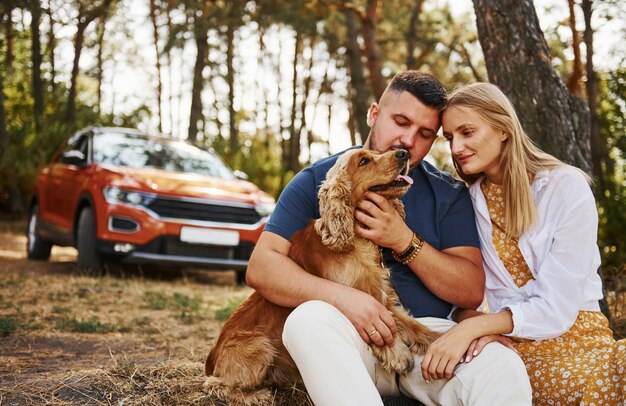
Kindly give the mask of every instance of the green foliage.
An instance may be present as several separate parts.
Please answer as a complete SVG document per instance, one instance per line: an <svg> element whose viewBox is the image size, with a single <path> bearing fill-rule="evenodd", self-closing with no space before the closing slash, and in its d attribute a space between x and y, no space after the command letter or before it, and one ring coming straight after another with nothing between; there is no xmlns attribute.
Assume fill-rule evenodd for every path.
<svg viewBox="0 0 626 406"><path fill-rule="evenodd" d="M169 302L164 292L145 291L143 298L147 305L148 309L155 310L162 310L167 308Z"/></svg>
<svg viewBox="0 0 626 406"><path fill-rule="evenodd" d="M230 301L226 305L215 312L215 319L219 321L226 321L232 314L239 305L243 302L244 298Z"/></svg>
<svg viewBox="0 0 626 406"><path fill-rule="evenodd" d="M18 321L12 317L8 316L2 316L0 319L0 337L6 337L11 335L18 329L19 325Z"/></svg>
<svg viewBox="0 0 626 406"><path fill-rule="evenodd" d="M195 321L204 319L204 317L200 310L201 308L202 300L200 296L196 296L192 298L187 295L175 292L173 296L174 305L178 310L179 312L177 316L180 320L187 324L189 324Z"/></svg>
<svg viewBox="0 0 626 406"><path fill-rule="evenodd" d="M134 127L153 125L155 116L148 106L114 98L116 104L138 106L131 110L117 107L115 114L101 114L97 101L97 69L84 69L78 77L75 121L66 122L71 59L63 56L56 61L57 72L52 72L46 33L46 22L42 24L43 57L42 72L45 88L45 107L42 129L36 130L33 112L31 42L26 2L10 2L14 7L12 39L12 65L7 67L6 23L0 29L0 74L2 78L8 137L8 146L0 154L0 213L16 217L23 215L39 170L47 163L64 140L77 130L92 125L108 125ZM279 27L283 35L294 36L296 30L308 41L314 38L321 47L313 51L314 68L333 66L333 71L322 92L333 95L329 103L348 100L349 95L343 86L350 81L346 63L346 29L344 8L349 5L361 13L366 9L366 0L350 2L311 0L218 1L183 0L167 4L172 12L172 25L166 25L166 1L158 1L160 12L162 65L171 55L176 60L193 37L197 23L209 24L214 35L209 38L210 51L206 92L211 91L214 102L205 118L207 123L215 120L218 133L223 131L227 95L222 89L226 69L224 33L228 25L237 31L235 45L242 44L258 34ZM416 26L414 56L419 59L418 68L432 73L450 87L487 77L471 12L461 15L450 11L451 2L425 2ZM231 167L247 173L250 180L275 198L295 173L285 170L282 129L289 127L289 101L283 101L290 90L291 66L284 65L277 74L278 85L283 111L275 113L276 101L267 99L267 114L279 119L279 125L268 124L271 117L265 117L265 126L259 124L259 112L241 110L236 113L236 126L257 129L239 133L239 149L231 152L227 139L215 134L205 144L218 152ZM609 183L605 199L599 203L600 224L599 241L605 266L611 269L623 269L626 255L623 231L626 227L622 202L626 194L624 163L626 146L626 129L624 123L626 84L624 68L603 75L601 79L599 111L603 135L615 164L615 168L605 168ZM406 66L408 49L407 35L412 12L417 3L413 0L391 0L379 3L376 33L384 77L389 77ZM141 72L151 75L152 63L141 58L135 50L145 44L125 45L124 40L134 37L124 19L115 21L127 8L120 2L112 11L106 34L104 52L106 76L115 76L117 70L109 68L122 60ZM572 68L569 42L566 18L561 17L544 32L553 57L552 61L562 78L567 78ZM147 307L155 310L179 307L183 318L195 311L192 302L176 305L176 300L158 291L144 296ZM55 16L57 33L75 24L68 16L77 11L69 4ZM293 49L277 50L268 43L262 60L293 58ZM97 47L92 30L88 30L85 45L85 55L96 53ZM246 81L240 79L245 70L234 65L236 88ZM187 78L181 83L163 83L172 90L184 91ZM250 57L236 48L235 65ZM298 65L301 81L306 76L304 56ZM603 12L605 17L615 10L607 3ZM315 78L309 103L315 99ZM246 98L252 96L245 87L241 93ZM300 87L295 90L300 100L304 95ZM58 38L59 42L71 42L71 38ZM266 61L264 69L277 67ZM147 95L153 94L155 89L145 89ZM60 291L55 299L64 300ZM553 11L548 9L543 13L552 15ZM179 113L187 114L184 107Z"/></svg>
<svg viewBox="0 0 626 406"><path fill-rule="evenodd" d="M53 306L51 310L53 314L68 314L72 311L71 310L69 307L61 306Z"/></svg>
<svg viewBox="0 0 626 406"><path fill-rule="evenodd" d="M605 196L599 199L599 243L603 259L603 272L605 277L619 274L623 275L626 265L626 215L624 204L626 199L626 68L622 67L616 71L603 74L600 81L598 114L601 122L601 134L606 143L614 168L602 167L606 177Z"/></svg>
<svg viewBox="0 0 626 406"><path fill-rule="evenodd" d="M87 320L78 320L75 316L71 317L63 316L55 323L55 329L62 331L70 332L104 334L116 331L115 326L109 323L105 323L101 322L98 316L93 316Z"/></svg>
<svg viewBox="0 0 626 406"><path fill-rule="evenodd" d="M66 115L67 98L69 91L66 83L57 81L53 84L49 81L50 74L48 64L42 65L42 76L45 82L46 95L44 116L41 129L37 131L34 118L34 102L31 90L32 73L30 31L25 27L14 22L13 31L13 59L10 71L6 69L6 46L0 46L0 72L3 81L4 105L6 117L6 129L9 136L7 149L3 150L0 145L0 213L8 214L12 217L19 217L23 215L40 169L47 164L62 142L79 129L93 125L111 125L135 127L150 116L150 109L142 104L133 111L112 115L99 115L95 104L97 87L86 73L79 77L79 83L91 85L79 87L80 96L76 100L76 119L72 122L67 122ZM0 30L0 44L5 45L5 33Z"/></svg>
<svg viewBox="0 0 626 406"><path fill-rule="evenodd" d="M280 153L281 149L277 144L276 135L270 132L260 132L253 135L242 133L239 134L241 144L239 150L233 153L229 150L228 141L221 138L215 139L212 143L213 148L225 161L231 168L242 171L248 175L250 181L256 185L262 190L276 198L278 197L284 186L293 176L293 174L285 174L283 167L283 160Z"/></svg>
<svg viewBox="0 0 626 406"><path fill-rule="evenodd" d="M185 323L190 323L194 321L204 319L204 316L201 310L202 300L200 296L189 297L188 295L177 292L175 292L170 296L162 292L148 291L144 293L143 298L146 303L148 308L154 310L161 310L168 309L176 311L176 318L177 318Z"/></svg>

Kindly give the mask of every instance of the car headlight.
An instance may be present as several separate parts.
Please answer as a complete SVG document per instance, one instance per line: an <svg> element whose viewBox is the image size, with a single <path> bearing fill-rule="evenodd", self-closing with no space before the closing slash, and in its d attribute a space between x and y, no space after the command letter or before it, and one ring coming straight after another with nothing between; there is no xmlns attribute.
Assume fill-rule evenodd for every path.
<svg viewBox="0 0 626 406"><path fill-rule="evenodd" d="M104 196L107 202L116 204L121 203L136 205L147 206L156 198L156 195L142 192L124 190L117 187L105 187L103 191Z"/></svg>
<svg viewBox="0 0 626 406"><path fill-rule="evenodd" d="M255 206L255 210L257 211L260 216L265 217L269 216L274 210L275 206L275 204L271 203L261 203L263 204L258 204Z"/></svg>

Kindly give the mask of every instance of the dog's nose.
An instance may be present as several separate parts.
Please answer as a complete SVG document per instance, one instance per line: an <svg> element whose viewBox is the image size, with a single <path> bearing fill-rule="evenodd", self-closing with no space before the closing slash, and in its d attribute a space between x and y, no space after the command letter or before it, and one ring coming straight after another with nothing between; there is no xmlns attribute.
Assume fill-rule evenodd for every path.
<svg viewBox="0 0 626 406"><path fill-rule="evenodd" d="M400 160L407 160L409 155L408 156L408 152L406 150L400 149L395 152L395 157Z"/></svg>

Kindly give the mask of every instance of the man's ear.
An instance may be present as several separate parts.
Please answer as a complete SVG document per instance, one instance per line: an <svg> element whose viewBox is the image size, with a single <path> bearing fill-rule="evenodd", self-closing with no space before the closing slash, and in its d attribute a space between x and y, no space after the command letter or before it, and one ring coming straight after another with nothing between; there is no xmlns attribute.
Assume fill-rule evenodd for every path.
<svg viewBox="0 0 626 406"><path fill-rule="evenodd" d="M367 123L371 128L379 114L379 105L376 103L372 103L368 110L367 119Z"/></svg>

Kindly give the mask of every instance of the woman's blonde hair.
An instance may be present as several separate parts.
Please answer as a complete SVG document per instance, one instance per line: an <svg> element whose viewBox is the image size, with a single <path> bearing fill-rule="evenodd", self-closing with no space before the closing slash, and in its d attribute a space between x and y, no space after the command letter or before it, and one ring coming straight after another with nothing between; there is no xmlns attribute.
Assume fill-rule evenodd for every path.
<svg viewBox="0 0 626 406"><path fill-rule="evenodd" d="M531 194L530 181L540 170L560 167L566 164L551 155L544 152L536 146L524 131L511 102L497 86L487 83L474 83L456 90L450 95L447 107L459 106L471 109L496 130L506 134L507 138L504 142L499 164L503 174L504 195L505 203L505 232L507 237L516 239L531 227L537 219L537 210ZM465 174L455 160L454 165L460 177L471 185L478 180L483 174Z"/></svg>

